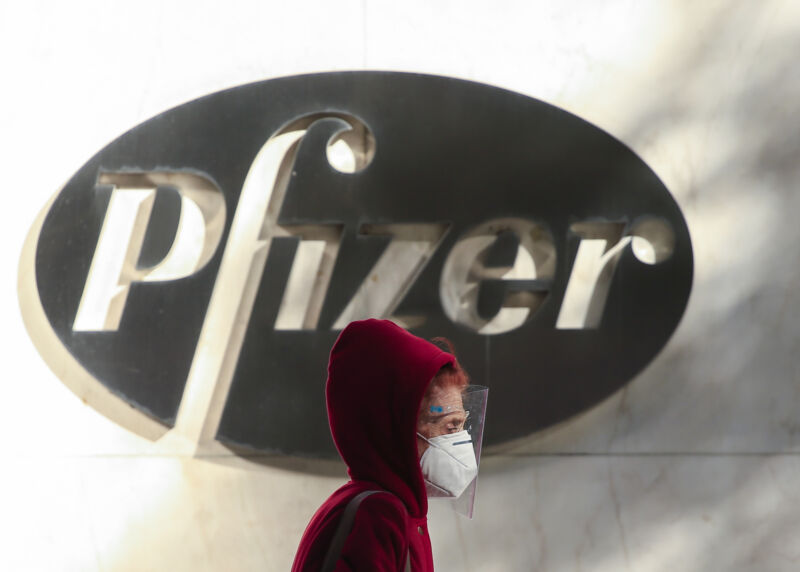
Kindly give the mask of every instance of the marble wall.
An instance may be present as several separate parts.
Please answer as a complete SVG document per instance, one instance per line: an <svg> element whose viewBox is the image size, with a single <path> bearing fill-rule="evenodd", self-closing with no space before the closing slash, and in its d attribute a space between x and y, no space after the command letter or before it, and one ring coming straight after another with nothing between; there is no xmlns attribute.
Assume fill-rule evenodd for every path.
<svg viewBox="0 0 800 572"><path fill-rule="evenodd" d="M580 417L497 450L483 462L475 520L466 521L434 503L430 516L437 571L797 570L800 565L800 317L800 223L800 66L800 6L788 0L754 2L635 0L548 2L372 2L144 1L130 4L80 0L0 4L0 59L5 79L0 98L0 145L7 207L2 226L4 279L0 281L6 370L0 413L3 465L0 475L0 570L286 570L310 514L344 478L341 466L275 458L241 459L210 447L193 456L168 437L152 443L114 424L72 394L40 358L23 327L15 277L25 236L39 210L72 173L113 138L164 109L225 87L282 75L339 69L382 69L436 73L493 84L548 101L593 122L630 146L654 169L674 195L688 221L695 251L695 281L687 312L675 335L656 360L624 389Z"/></svg>

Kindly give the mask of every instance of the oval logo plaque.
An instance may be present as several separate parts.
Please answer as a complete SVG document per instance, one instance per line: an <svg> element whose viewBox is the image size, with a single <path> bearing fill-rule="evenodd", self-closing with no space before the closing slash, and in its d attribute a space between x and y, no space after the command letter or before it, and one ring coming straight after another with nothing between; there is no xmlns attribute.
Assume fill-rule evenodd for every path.
<svg viewBox="0 0 800 572"><path fill-rule="evenodd" d="M335 456L325 414L324 389L328 353L340 329L351 320L372 317L391 318L421 337L450 337L473 380L491 388L485 443L491 445L527 435L592 407L631 380L665 346L685 310L692 282L693 262L689 229L674 199L655 174L636 154L608 133L552 105L502 89L450 78L389 72L344 72L279 78L214 93L162 113L126 132L82 166L54 199L39 230L35 250L35 284L46 324L80 367L121 400L166 428L193 425L196 436L260 450L319 457Z"/></svg>

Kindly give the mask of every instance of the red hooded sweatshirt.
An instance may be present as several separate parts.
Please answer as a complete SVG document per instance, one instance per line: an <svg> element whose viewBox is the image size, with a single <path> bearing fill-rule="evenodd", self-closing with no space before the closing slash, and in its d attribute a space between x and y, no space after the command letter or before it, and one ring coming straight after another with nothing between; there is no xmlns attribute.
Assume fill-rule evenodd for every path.
<svg viewBox="0 0 800 572"><path fill-rule="evenodd" d="M335 445L347 466L351 480L332 494L313 516L301 540L292 568L293 572L318 572L345 507L354 496L365 490L384 490L393 494L374 494L363 500L356 514L352 530L344 545L336 571L403 571L407 555L415 572L433 571L432 553L427 527L427 498L417 452L416 431L417 412L428 384L442 366L456 361L451 354L385 320L366 320L351 323L343 330L331 351L326 389L328 417Z"/></svg>

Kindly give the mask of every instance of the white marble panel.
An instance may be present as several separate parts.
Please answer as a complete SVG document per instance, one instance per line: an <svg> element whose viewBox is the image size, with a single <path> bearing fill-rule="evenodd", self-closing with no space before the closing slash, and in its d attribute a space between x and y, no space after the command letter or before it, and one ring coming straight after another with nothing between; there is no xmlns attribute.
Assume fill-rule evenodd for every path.
<svg viewBox="0 0 800 572"><path fill-rule="evenodd" d="M541 456L520 458L496 458L482 465L475 519L468 522L443 505L432 504L430 523L437 570L626 571L761 571L795 571L800 561L800 497L794 485L800 475L800 459L796 456Z"/></svg>
<svg viewBox="0 0 800 572"><path fill-rule="evenodd" d="M437 570L658 571L665 570L792 571L800 561L800 498L795 485L800 475L800 459L796 456L542 456L496 458L483 464L474 521L466 521L443 503L431 503L430 526ZM240 461L228 463L141 457L24 460L8 464L0 494L5 509L1 520L3 537L13 539L0 554L0 568L12 570L194 570L288 570L304 526L319 504L343 480L251 465Z"/></svg>
<svg viewBox="0 0 800 572"><path fill-rule="evenodd" d="M36 459L4 460L4 473L0 479L0 500L4 509L0 518L0 533L5 540L0 556L0 570L116 571L171 570L177 571L266 570L288 570L307 522L324 499L343 482L343 478L317 476L261 466L240 460L214 461L137 456L52 458L45 456Z"/></svg>

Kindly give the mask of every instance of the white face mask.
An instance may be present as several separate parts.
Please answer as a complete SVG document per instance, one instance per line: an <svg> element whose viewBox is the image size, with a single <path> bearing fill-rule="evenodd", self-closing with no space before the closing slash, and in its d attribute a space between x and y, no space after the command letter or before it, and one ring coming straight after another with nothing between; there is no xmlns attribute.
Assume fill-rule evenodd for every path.
<svg viewBox="0 0 800 572"><path fill-rule="evenodd" d="M455 433L446 434L428 439L418 433L419 437L429 443L430 447L425 451L420 459L421 468L426 484L427 493L429 497L459 497L475 478L478 471L472 440L466 429Z"/></svg>

